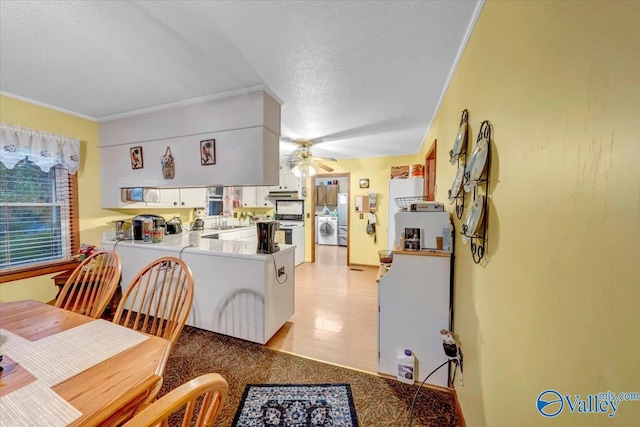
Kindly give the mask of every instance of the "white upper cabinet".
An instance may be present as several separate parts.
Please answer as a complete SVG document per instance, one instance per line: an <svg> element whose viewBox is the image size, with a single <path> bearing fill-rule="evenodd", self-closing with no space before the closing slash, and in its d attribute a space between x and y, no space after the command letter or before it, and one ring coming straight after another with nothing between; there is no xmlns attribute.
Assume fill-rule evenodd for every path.
<svg viewBox="0 0 640 427"><path fill-rule="evenodd" d="M279 167L279 180L278 185L274 186L269 186L270 191L299 191L299 178L294 175L290 170L287 162L280 162Z"/></svg>
<svg viewBox="0 0 640 427"><path fill-rule="evenodd" d="M256 206L259 207L274 208L275 204L273 200L268 197L269 191L269 187L265 186L257 186L256 189Z"/></svg>
<svg viewBox="0 0 640 427"><path fill-rule="evenodd" d="M146 207L167 208L204 208L207 204L207 188L164 188L160 190L160 199L158 203L147 202Z"/></svg>
<svg viewBox="0 0 640 427"><path fill-rule="evenodd" d="M257 187L243 187L242 192L242 207L262 207L271 208L276 207L272 200L268 197L269 189L271 187L263 186L259 186Z"/></svg>
<svg viewBox="0 0 640 427"><path fill-rule="evenodd" d="M120 187L197 187L274 185L279 182L279 166L280 104L262 90L240 95L99 123L102 208L121 208ZM161 161L170 147L175 171L173 179L164 179ZM215 140L215 149L209 149L214 164L202 164L201 141ZM140 147L142 168L133 169L131 151L135 147ZM178 198L179 205L184 200Z"/></svg>

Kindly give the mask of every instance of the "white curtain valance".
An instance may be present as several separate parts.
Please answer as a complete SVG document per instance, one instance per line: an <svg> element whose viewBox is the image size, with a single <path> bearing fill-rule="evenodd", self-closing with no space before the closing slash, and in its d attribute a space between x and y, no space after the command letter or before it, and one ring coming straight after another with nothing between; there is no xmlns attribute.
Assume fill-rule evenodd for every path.
<svg viewBox="0 0 640 427"><path fill-rule="evenodd" d="M72 174L76 173L79 167L80 159L80 141L72 138L47 132L0 123L0 160L8 169L12 169L18 162L26 158L40 167L43 172L48 172L53 166L60 165L67 169Z"/></svg>

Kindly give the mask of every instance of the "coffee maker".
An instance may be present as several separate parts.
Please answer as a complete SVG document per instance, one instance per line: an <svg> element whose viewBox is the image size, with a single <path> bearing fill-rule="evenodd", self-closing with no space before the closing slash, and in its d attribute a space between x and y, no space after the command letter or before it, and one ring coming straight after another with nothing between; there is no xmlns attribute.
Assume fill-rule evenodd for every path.
<svg viewBox="0 0 640 427"><path fill-rule="evenodd" d="M270 221L260 221L256 222L258 244L257 249L257 253L269 254L279 251L279 247L276 241L275 234L280 224L276 221L272 220Z"/></svg>

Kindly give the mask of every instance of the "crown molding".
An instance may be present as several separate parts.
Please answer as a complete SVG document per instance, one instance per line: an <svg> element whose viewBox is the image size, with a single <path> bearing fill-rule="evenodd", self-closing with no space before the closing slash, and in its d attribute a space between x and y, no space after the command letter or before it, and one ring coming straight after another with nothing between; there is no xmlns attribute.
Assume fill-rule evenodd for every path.
<svg viewBox="0 0 640 427"><path fill-rule="evenodd" d="M52 105L48 104L25 97L7 92L3 91L0 91L0 95L10 97L22 101L37 105L42 107L60 112L74 116L84 119L96 122L100 121L97 118L89 116L69 110Z"/></svg>
<svg viewBox="0 0 640 427"><path fill-rule="evenodd" d="M209 101L219 99L245 94L261 91L265 92L281 105L283 105L283 101L278 97L267 87L263 85L258 85L251 87L193 98L155 106L131 111L107 116L104 116L97 119L98 122L104 122L112 120L130 117L149 113L167 110L170 109Z"/></svg>

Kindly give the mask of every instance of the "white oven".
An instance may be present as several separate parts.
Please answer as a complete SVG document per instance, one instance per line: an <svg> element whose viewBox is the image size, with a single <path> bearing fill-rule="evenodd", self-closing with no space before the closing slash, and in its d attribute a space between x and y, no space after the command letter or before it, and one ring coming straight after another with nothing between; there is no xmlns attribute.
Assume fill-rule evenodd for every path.
<svg viewBox="0 0 640 427"><path fill-rule="evenodd" d="M276 200L275 220L279 221L279 230L284 231L285 237L285 244L289 244L296 245L295 254L295 264L296 266L304 262L305 254L304 227L304 200L298 199L288 199L284 200Z"/></svg>

